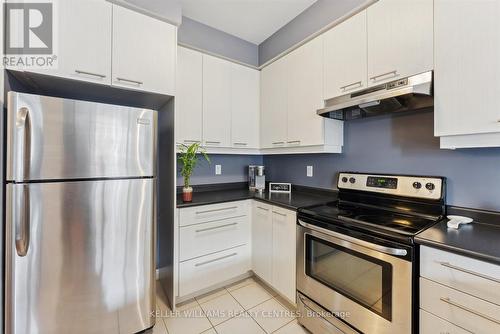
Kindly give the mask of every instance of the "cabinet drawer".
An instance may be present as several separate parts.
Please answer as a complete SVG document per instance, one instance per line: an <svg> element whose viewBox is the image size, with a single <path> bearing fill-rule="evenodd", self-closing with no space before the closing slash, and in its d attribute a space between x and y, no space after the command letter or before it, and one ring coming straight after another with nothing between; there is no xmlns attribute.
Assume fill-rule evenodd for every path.
<svg viewBox="0 0 500 334"><path fill-rule="evenodd" d="M420 310L420 333L423 334L470 334L470 332L465 330L429 313L424 310Z"/></svg>
<svg viewBox="0 0 500 334"><path fill-rule="evenodd" d="M180 230L180 262L201 256L249 243L251 233L247 216L232 218L211 222L181 227Z"/></svg>
<svg viewBox="0 0 500 334"><path fill-rule="evenodd" d="M179 226L186 226L206 222L248 215L249 210L248 201L240 201L236 202L232 202L209 205L180 209L180 217Z"/></svg>
<svg viewBox="0 0 500 334"><path fill-rule="evenodd" d="M421 254L420 275L431 280L464 292L499 305L500 305L500 266L462 256L433 248L427 247L421 247Z"/></svg>
<svg viewBox="0 0 500 334"><path fill-rule="evenodd" d="M434 282L424 278L420 278L420 308L471 332L489 334L500 333L500 306Z"/></svg>
<svg viewBox="0 0 500 334"><path fill-rule="evenodd" d="M179 264L179 296L182 297L225 281L243 274L250 270L250 261L249 244L224 251L187 261L183 262Z"/></svg>

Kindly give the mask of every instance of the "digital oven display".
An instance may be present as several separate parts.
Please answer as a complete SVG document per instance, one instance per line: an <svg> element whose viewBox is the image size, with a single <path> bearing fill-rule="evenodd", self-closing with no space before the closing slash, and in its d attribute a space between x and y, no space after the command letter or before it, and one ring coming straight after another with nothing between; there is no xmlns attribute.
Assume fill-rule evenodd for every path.
<svg viewBox="0 0 500 334"><path fill-rule="evenodd" d="M366 186L368 187L372 187L388 189L397 189L398 182L398 178L377 177L368 177Z"/></svg>

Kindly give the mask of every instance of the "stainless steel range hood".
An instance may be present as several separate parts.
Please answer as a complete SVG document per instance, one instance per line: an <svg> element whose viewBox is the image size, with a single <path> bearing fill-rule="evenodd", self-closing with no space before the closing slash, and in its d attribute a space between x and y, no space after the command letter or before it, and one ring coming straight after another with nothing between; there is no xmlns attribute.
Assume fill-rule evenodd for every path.
<svg viewBox="0 0 500 334"><path fill-rule="evenodd" d="M325 107L316 113L324 117L342 120L348 120L391 113L396 113L433 107L433 73L430 71L413 76L396 80L360 91L333 98L325 101Z"/></svg>

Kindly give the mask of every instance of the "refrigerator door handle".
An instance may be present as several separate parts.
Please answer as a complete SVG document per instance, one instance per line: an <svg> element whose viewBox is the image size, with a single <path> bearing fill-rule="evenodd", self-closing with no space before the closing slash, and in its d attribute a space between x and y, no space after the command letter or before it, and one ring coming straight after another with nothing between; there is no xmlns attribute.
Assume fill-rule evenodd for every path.
<svg viewBox="0 0 500 334"><path fill-rule="evenodd" d="M21 194L17 196L16 201L16 211L18 214L16 218L15 227L15 242L17 254L21 257L26 256L28 251L30 240L30 198L29 185L25 184L26 185L22 185L22 189Z"/></svg>
<svg viewBox="0 0 500 334"><path fill-rule="evenodd" d="M30 113L29 108L23 107L18 110L16 121L16 128L22 128L23 135L22 138L22 148L23 146L22 155L22 163L20 167L23 168L19 174L23 181L29 179L30 175L30 169L31 147L31 122Z"/></svg>

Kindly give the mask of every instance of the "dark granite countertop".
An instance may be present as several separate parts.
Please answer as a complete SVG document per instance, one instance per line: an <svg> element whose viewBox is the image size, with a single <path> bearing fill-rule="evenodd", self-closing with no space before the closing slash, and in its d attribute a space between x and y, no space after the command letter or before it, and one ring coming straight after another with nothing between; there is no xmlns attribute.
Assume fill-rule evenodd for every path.
<svg viewBox="0 0 500 334"><path fill-rule="evenodd" d="M473 223L465 226L461 226L459 230L448 229L445 221L439 223L421 233L415 237L415 243L438 248L500 265L500 213L487 211L452 207L448 207L448 214L468 216L474 219ZM261 194L249 191L246 183L232 183L226 184L194 186L193 201L189 203L184 203L180 191L177 196L177 208L181 208L252 199L257 200L292 210L296 210L300 208L335 201L337 197L337 191L298 186L293 186L291 194L273 193L265 192Z"/></svg>
<svg viewBox="0 0 500 334"><path fill-rule="evenodd" d="M233 183L230 184L194 186L193 201L188 203L182 202L182 194L178 192L177 199L177 208L181 208L204 205L243 200L248 199L253 199L268 203L288 209L293 210L303 207L330 202L337 199L337 191L298 186L292 186L292 194L274 193L265 192L260 194L248 190L247 183Z"/></svg>
<svg viewBox="0 0 500 334"><path fill-rule="evenodd" d="M492 263L500 264L500 213L477 210L449 207L448 214L460 215L470 217L474 219L473 223L467 225L463 225L457 230L446 227L447 220L439 223L417 235L415 242L419 244L438 248Z"/></svg>

